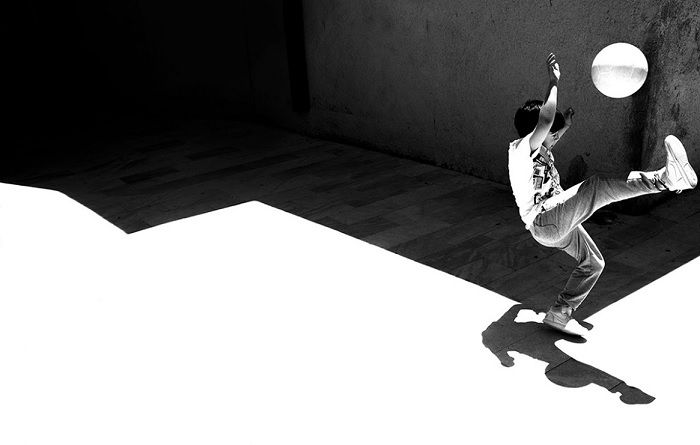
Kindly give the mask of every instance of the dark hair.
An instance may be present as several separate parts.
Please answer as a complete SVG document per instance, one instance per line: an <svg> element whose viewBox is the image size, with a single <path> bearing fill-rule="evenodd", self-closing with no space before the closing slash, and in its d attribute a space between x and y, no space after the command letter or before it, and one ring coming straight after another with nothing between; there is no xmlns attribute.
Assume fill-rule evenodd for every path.
<svg viewBox="0 0 700 445"><path fill-rule="evenodd" d="M539 113L543 103L541 100L534 100L532 99L527 101L524 105L517 110L514 119L514 124L518 133L519 137L524 137L533 131L537 124L539 117ZM564 115L557 109L553 124L550 130L552 133L560 130L565 124Z"/></svg>

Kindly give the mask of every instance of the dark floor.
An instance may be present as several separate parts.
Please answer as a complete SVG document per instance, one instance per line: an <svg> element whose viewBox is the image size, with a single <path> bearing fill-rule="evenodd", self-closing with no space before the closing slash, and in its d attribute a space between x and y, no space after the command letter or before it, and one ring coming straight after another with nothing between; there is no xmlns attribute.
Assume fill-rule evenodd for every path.
<svg viewBox="0 0 700 445"><path fill-rule="evenodd" d="M164 223L252 200L256 200L316 222L469 281L543 311L555 297L574 266L573 260L561 252L539 246L522 226L509 187L429 165L339 143L324 141L250 123L200 121L172 129L141 133L127 137L95 138L89 151L3 178L3 182L53 189L65 193L129 233ZM606 271L576 316L581 320L700 255L700 193L687 191L668 200L643 217L612 213L585 224L606 258Z"/></svg>

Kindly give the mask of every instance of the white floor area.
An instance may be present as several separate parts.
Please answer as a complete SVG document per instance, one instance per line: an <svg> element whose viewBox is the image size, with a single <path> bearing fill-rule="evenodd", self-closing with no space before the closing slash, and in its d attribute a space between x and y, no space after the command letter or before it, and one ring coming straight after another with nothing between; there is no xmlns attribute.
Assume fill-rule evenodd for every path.
<svg viewBox="0 0 700 445"><path fill-rule="evenodd" d="M567 354L618 377L656 397L650 405L626 405L601 387L564 388L547 381L544 363L514 352L516 366L505 369L482 343L481 332L515 303L480 287L255 201L127 235L84 207L58 192L0 184L0 444L340 444L589 443L660 443L685 443L696 434L698 386L697 332L692 320L700 305L693 277L700 272L698 259L590 318L595 327L586 344L557 343Z"/></svg>

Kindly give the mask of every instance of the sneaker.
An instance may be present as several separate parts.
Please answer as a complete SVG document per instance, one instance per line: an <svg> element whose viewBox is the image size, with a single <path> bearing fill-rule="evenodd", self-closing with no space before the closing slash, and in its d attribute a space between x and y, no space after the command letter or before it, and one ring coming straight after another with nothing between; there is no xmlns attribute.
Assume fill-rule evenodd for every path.
<svg viewBox="0 0 700 445"><path fill-rule="evenodd" d="M679 139L672 135L669 135L665 138L664 143L667 153L667 161L665 170L658 180L669 190L679 193L683 190L695 188L697 184L697 175L689 163L686 152L683 145Z"/></svg>
<svg viewBox="0 0 700 445"><path fill-rule="evenodd" d="M583 326L574 319L572 317L572 309L567 306L560 306L556 307L552 306L543 319L543 323L552 328L568 334L581 337L585 337L589 330L589 329Z"/></svg>
<svg viewBox="0 0 700 445"><path fill-rule="evenodd" d="M560 330L563 330L572 318L572 309L567 306L552 306L548 311L543 320L543 323Z"/></svg>

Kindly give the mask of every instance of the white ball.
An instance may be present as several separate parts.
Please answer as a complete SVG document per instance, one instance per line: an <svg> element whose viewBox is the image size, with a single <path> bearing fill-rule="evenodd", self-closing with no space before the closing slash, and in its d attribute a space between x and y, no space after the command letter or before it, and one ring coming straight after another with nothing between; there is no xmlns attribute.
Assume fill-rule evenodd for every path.
<svg viewBox="0 0 700 445"><path fill-rule="evenodd" d="M619 42L610 45L602 49L593 60L591 71L592 80L599 91L610 98L621 98L629 96L639 90L647 78L648 68L647 60L642 51L633 45L627 43Z"/></svg>

